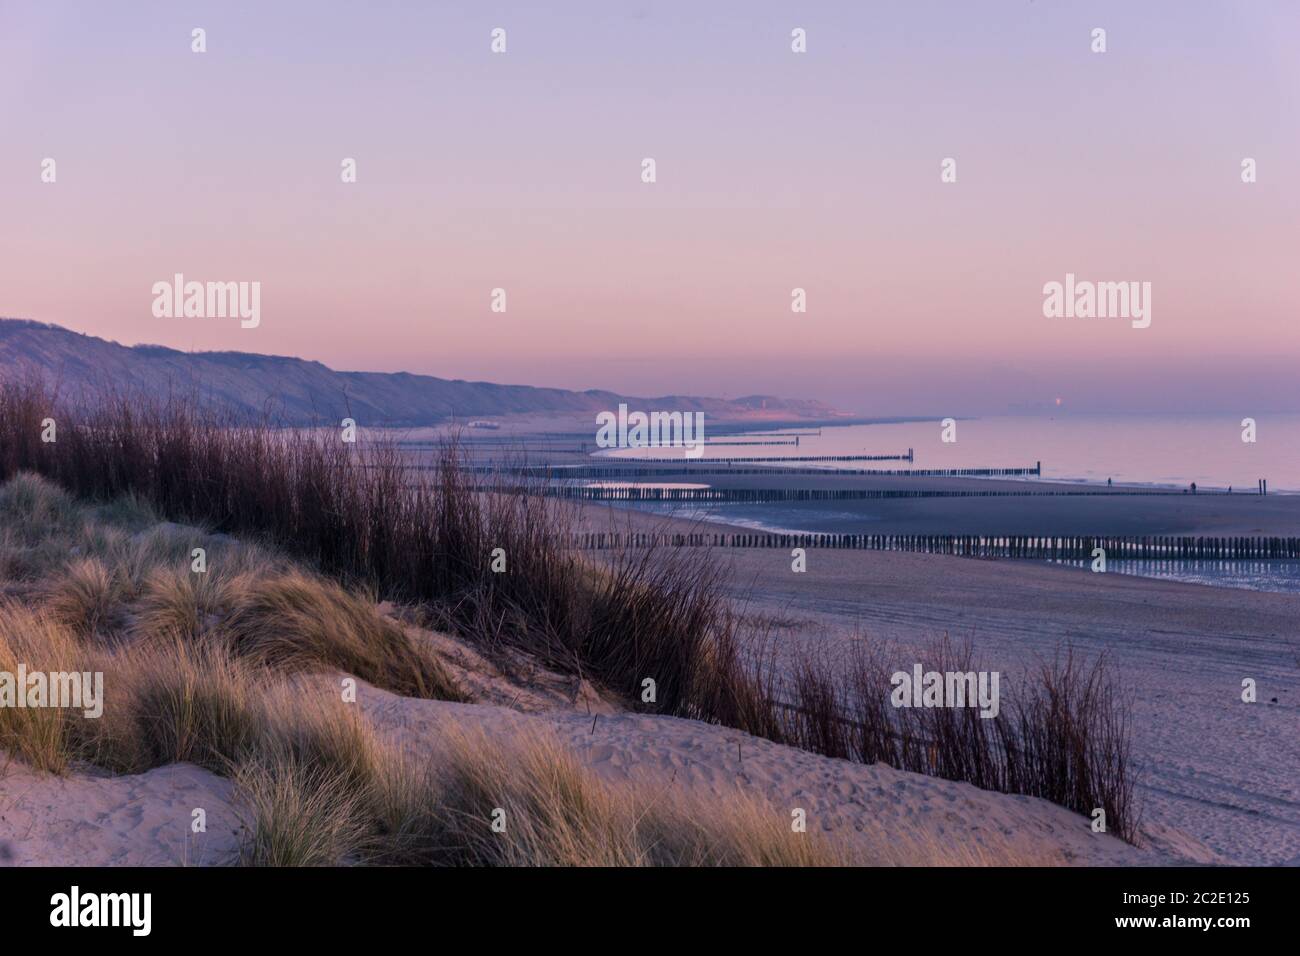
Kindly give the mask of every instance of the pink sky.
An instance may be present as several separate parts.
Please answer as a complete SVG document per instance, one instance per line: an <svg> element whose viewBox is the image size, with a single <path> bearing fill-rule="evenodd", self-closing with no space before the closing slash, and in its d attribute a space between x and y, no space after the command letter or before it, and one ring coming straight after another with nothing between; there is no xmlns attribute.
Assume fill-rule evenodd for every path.
<svg viewBox="0 0 1300 956"><path fill-rule="evenodd" d="M1300 4L1175 3L571 3L558 15L529 4L380 4L134 3L128 6L0 1L0 315L40 319L123 342L303 355L341 369L397 370L634 393L781 394L824 399L861 412L930 413L936 400L974 414L1064 394L1078 408L1250 400L1300 409L1297 252L1300 247ZM1146 280L1153 285L1153 325L1043 318L1041 286L1070 272L1095 280ZM154 319L150 286L178 271L190 279L261 281L262 323L254 330L225 319ZM507 28L509 53L489 53L489 30ZM809 53L790 53L789 31L807 28ZM809 313L791 314L790 289L807 289ZM356 157L360 182L340 183L342 158ZM1108 53L1090 53L1090 30L1107 28ZM190 53L192 27L208 30L208 53ZM940 160L957 159L958 183L939 182ZM508 313L488 311L493 287L507 289ZM1241 158L1257 159L1259 182L1240 182ZM639 181L644 156L658 161L658 183ZM42 158L56 158L58 183L40 182Z"/></svg>

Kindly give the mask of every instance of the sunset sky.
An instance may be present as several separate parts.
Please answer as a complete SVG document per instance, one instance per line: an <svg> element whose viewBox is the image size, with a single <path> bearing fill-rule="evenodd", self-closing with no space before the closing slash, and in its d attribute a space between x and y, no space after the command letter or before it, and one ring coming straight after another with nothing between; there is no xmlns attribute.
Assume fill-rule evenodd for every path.
<svg viewBox="0 0 1300 956"><path fill-rule="evenodd" d="M340 367L629 392L816 397L860 413L990 412L1054 402L1079 410L1300 409L1300 3L1280 2L704 2L440 3L0 1L0 315L43 320L123 342L299 355ZM150 286L178 272L193 280L260 281L263 319L255 330L228 319L154 318ZM1042 286L1070 272L1084 279L1152 283L1152 327L1134 330L1126 319L1045 319ZM507 30L508 53L489 52L492 28ZM507 289L508 312L488 310L493 287ZM790 312L793 287L807 289L808 313ZM807 29L808 53L791 53L792 28ZM344 157L357 159L358 183L339 181ZM1092 28L1106 28L1108 52L1090 52ZM957 159L957 183L939 182L944 157ZM656 159L658 182L641 183L641 159ZM1258 161L1258 183L1240 181L1244 157ZM207 30L207 53L191 53L192 28ZM44 158L57 160L57 183L40 182Z"/></svg>

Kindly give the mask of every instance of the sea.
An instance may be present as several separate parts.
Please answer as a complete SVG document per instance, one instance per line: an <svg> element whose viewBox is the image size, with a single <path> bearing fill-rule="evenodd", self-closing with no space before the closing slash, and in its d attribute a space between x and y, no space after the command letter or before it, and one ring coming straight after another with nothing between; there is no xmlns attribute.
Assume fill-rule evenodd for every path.
<svg viewBox="0 0 1300 956"><path fill-rule="evenodd" d="M1195 482L1200 487L1254 491L1259 479L1268 479L1269 492L1300 493L1300 414L1255 415L1253 441L1243 441L1243 420L1252 416L1006 416L955 420L954 442L943 442L944 427L939 419L825 427L821 429L785 428L709 438L706 457L782 457L904 454L912 448L914 464L881 463L879 467L952 468L1031 467L1041 462L1043 479L1066 482L1130 484L1180 488ZM613 449L605 455L630 458L673 457L683 452L672 448ZM823 464L827 468L874 467L861 461ZM762 440L773 444L743 445L722 443Z"/></svg>

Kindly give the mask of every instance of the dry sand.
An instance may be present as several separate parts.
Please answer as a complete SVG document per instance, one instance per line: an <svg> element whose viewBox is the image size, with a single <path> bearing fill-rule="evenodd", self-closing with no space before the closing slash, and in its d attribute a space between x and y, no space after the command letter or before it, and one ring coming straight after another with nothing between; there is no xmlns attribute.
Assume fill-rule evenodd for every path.
<svg viewBox="0 0 1300 956"><path fill-rule="evenodd" d="M0 768L0 865L73 866L150 866L223 865L236 861L242 832L231 783L195 765L172 764L143 774L113 777L82 772L63 777L37 773L14 761ZM205 811L205 832L193 833L194 809Z"/></svg>

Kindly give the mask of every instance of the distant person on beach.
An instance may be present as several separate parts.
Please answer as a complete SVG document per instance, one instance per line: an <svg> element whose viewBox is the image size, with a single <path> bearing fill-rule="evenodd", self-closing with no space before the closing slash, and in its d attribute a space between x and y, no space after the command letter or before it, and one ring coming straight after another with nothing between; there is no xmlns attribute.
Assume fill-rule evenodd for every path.
<svg viewBox="0 0 1300 956"><path fill-rule="evenodd" d="M1112 479L1108 477L1107 482L1108 488L1112 487L1113 485L1113 479Z"/></svg>
<svg viewBox="0 0 1300 956"><path fill-rule="evenodd" d="M1190 486L1192 492L1194 495L1197 491L1197 486L1195 482L1192 482Z"/></svg>

